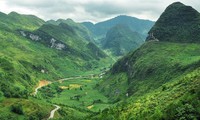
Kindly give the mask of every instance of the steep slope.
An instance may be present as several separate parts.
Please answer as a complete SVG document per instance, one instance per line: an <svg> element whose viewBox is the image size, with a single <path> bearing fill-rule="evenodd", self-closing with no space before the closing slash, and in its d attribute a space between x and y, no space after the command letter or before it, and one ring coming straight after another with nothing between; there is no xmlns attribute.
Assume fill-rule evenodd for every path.
<svg viewBox="0 0 200 120"><path fill-rule="evenodd" d="M99 90L109 97L112 102L119 102L115 107L103 111L93 119L95 119L139 119L179 119L183 118L190 119L199 119L200 115L199 106L200 108L199 100L200 90L198 89L200 86L200 51L199 44L181 43L153 42L149 42L144 44L141 48L123 58L116 63L111 70L103 79L103 80L97 87Z"/></svg>
<svg viewBox="0 0 200 120"><path fill-rule="evenodd" d="M67 20L61 19L56 20L58 21L51 20L47 21L46 25L47 24L49 24L58 25L62 23L64 23L71 27L71 29L72 29L76 32L77 36L81 37L87 41L92 42L94 41L92 37L91 32L87 29L88 28L83 25L79 23L74 22L72 19L65 19Z"/></svg>
<svg viewBox="0 0 200 120"><path fill-rule="evenodd" d="M114 54L116 56L120 56L125 54L131 51L136 49L144 42L140 35L136 32L131 31L131 30L128 26L120 25L116 25L107 32L106 37L102 44L103 44L103 48L106 49L110 50L112 54Z"/></svg>
<svg viewBox="0 0 200 120"><path fill-rule="evenodd" d="M0 57L0 119L7 119L11 120L22 119L44 119L48 118L50 112L53 108L50 103L43 100L39 97L33 97L32 93L40 80L46 80L53 81L57 80L71 76L77 76L100 73L101 69L112 63L112 59L111 59L95 45L87 40L86 38L81 36L74 27L65 23L61 23L58 25L47 24L42 20L34 16L26 15L22 15L13 12L8 15L0 12L0 50L1 48ZM66 107L62 107L72 116L74 112L79 112L81 115L86 113L80 111L72 108Z"/></svg>
<svg viewBox="0 0 200 120"><path fill-rule="evenodd" d="M190 6L187 6L179 2L176 2L167 7L158 20L149 32L150 33L148 34L153 33L154 37L155 37L159 40L163 41L178 42L199 42L200 38L200 13L194 9Z"/></svg>
<svg viewBox="0 0 200 120"><path fill-rule="evenodd" d="M37 30L32 33L26 32L29 34L28 38L33 40L30 36L31 34L37 38L38 36L38 40L36 39L34 40L39 41L40 42L49 47L58 49L59 50L64 50L66 55L67 54L68 54L75 57L76 56L81 58L82 59L86 60L90 60L94 59L94 55L96 59L98 59L106 57L106 54L99 49L97 50L102 52L100 56L98 56L99 54L94 53L95 51L90 47L89 47L91 43L88 43L88 41L77 33L77 30L72 27L74 26L71 26L65 23L61 23L58 25L46 24L42 26ZM24 33L27 31L19 31ZM95 46L97 45L92 45Z"/></svg>
<svg viewBox="0 0 200 120"><path fill-rule="evenodd" d="M106 54L93 45L77 35L75 31L69 26L66 24L62 23L57 26L49 24L42 24L44 23L41 19L37 19L37 17L17 14L18 13L12 13L8 15L1 13L0 18L0 24L2 24L0 31L0 46L1 50L0 57L0 90L4 96L9 97L22 97L27 98L28 96L33 90L32 90L39 80L45 79L50 80L55 80L69 76L85 74L89 71L97 72L97 68L101 68L103 63L109 63L113 61L105 55Z"/></svg>
<svg viewBox="0 0 200 120"><path fill-rule="evenodd" d="M147 42L134 52L130 53L116 63L103 79L100 84L96 86L99 90L109 97L112 102L118 102L114 107L105 110L101 112L96 116L92 119L147 119L153 120L158 119L183 119L187 120L200 119L200 96L200 73L200 50L199 43L192 43L199 41L198 34L191 35L189 30L185 33L186 37L191 38L191 39L191 41L181 41L173 36L163 37L162 31L153 34L155 38L159 39L159 41L155 40ZM190 21L185 21L180 24L184 25L190 23L192 26L193 20L196 16L196 14L185 14L184 18L191 18ZM172 16L167 16L164 20L161 15L161 17L159 17L165 21L165 24L170 26L172 20L173 21L176 29L179 30L179 27L176 26L177 22L173 19L168 19ZM170 6L176 6L183 7L184 5L180 3L174 3L169 6L167 11L173 11L175 8ZM177 11L169 14L183 13L182 9L178 9ZM152 29L158 30L156 23ZM191 9L188 9L184 12L187 13L191 11ZM163 27L163 31L168 31L167 25L165 30ZM185 8L191 8L190 6ZM161 35L161 38L157 37ZM195 26L197 24L194 22ZM196 40L192 38L197 38ZM160 19L157 21L161 21ZM179 36L178 34L175 35ZM166 42L171 41L173 42Z"/></svg>
<svg viewBox="0 0 200 120"><path fill-rule="evenodd" d="M111 98L114 97L114 98L119 97L114 95L116 90L123 91L126 87L126 91L131 95L141 95L152 89L157 88L163 84L175 78L180 76L186 72L193 70L199 67L199 63L200 57L199 50L200 52L199 44L184 44L176 43L154 42L145 43L145 44L134 52L128 55L117 62L111 69L110 73L101 86L103 91L105 91ZM127 86L119 86L121 82L125 82ZM120 95L124 96L126 92L120 92L119 96ZM119 79L111 78L118 75ZM112 88L112 90L109 89Z"/></svg>

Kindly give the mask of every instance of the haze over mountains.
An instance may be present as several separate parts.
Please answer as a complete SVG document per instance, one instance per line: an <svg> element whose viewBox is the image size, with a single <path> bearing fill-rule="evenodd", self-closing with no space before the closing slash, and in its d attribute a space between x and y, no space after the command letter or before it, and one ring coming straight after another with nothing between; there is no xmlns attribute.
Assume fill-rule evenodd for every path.
<svg viewBox="0 0 200 120"><path fill-rule="evenodd" d="M122 56L130 51L138 48L144 41L147 35L149 29L153 26L154 22L149 20L144 20L133 17L122 15L109 20L108 20L94 24L90 22L76 23L73 20L69 19L63 20L65 19L58 19L57 21L51 20L47 21L48 25L49 24L59 25L60 23L64 23L72 25L74 28L78 30L82 37L85 37L85 39L94 42L96 45L105 50L112 55L117 56ZM120 37L116 38L119 40L110 39L108 34L115 36L117 34L121 34L122 37ZM115 28L122 29L123 33L115 33L118 32L114 30ZM124 37L128 38L129 44L125 45L120 43L126 43ZM113 45L106 45L106 43L113 43ZM133 34L130 34L132 30ZM116 42L111 42L114 41ZM120 44L121 46L118 45Z"/></svg>
<svg viewBox="0 0 200 120"><path fill-rule="evenodd" d="M175 2L167 7L160 17L156 22L134 18L129 16L118 16L112 19L95 24L89 22L77 23L70 19L62 19L45 21L35 16L29 15L24 15L14 12L8 14L0 13L0 96L0 119L10 120L23 119L35 120L36 119L47 119L54 108L54 104L59 106L55 114L55 119L79 119L87 120L96 119L100 120L109 119L121 120L134 119L166 120L171 119L196 120L200 119L200 54L199 39L200 13L194 9L179 2ZM32 94L36 87L39 92L34 95ZM42 88L37 86L45 82Z"/></svg>
<svg viewBox="0 0 200 120"><path fill-rule="evenodd" d="M106 49L111 55L118 56L122 56L130 51L138 48L144 41L147 35L149 29L153 26L154 22L149 20L144 20L133 17L122 15L109 20L101 22L95 24L88 22L81 23L90 30L96 44L100 46L102 49Z"/></svg>

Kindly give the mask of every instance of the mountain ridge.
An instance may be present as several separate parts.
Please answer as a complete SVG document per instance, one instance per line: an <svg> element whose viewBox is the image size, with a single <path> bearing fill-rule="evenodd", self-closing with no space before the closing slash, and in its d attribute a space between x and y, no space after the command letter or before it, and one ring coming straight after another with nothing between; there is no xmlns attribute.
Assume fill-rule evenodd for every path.
<svg viewBox="0 0 200 120"><path fill-rule="evenodd" d="M154 22L149 20L139 19L135 17L125 16L127 15L120 15L122 16L117 16L113 18L109 19L105 21L100 22L95 24L88 22L83 22L82 24L86 26L87 28L91 30L95 37L100 38L105 37L107 31L111 28L118 24L122 24L130 26L131 30L134 31L135 31L145 36L146 36L146 35L148 31L144 30L146 29L150 29L150 28L154 23ZM135 24L136 23L138 24Z"/></svg>

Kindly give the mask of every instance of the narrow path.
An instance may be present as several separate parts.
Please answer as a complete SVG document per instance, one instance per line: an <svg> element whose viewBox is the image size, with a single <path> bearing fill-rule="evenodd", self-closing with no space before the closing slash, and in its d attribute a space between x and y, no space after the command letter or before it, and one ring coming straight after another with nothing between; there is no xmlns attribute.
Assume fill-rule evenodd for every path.
<svg viewBox="0 0 200 120"><path fill-rule="evenodd" d="M40 84L36 87L38 88L35 88L35 91L31 94L34 96L36 96L38 91L38 89L42 88L44 86L48 86L46 85L53 83L51 82L46 80L42 80L38 83Z"/></svg>
<svg viewBox="0 0 200 120"><path fill-rule="evenodd" d="M59 107L61 106L55 105L53 106L57 107L51 111L50 114L50 115L48 119L52 119L54 117L54 113L61 108Z"/></svg>

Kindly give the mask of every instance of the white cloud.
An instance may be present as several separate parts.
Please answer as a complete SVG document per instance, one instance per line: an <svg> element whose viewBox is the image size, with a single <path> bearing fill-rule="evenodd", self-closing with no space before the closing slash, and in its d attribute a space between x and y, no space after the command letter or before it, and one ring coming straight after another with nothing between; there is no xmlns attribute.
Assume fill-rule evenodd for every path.
<svg viewBox="0 0 200 120"><path fill-rule="evenodd" d="M12 11L15 11L24 14L33 14L38 16L46 20L53 19L57 19L61 18L65 19L70 18L74 19L76 21L83 21L90 20L96 22L104 20L121 14L125 15L129 15L145 19L157 20L157 19L164 10L168 5L177 1L173 0L167 0L163 1L159 0L24 0L26 1L18 0L1 0L0 3L0 11L3 12L8 13ZM199 11L200 11L200 1L198 0L179 0L179 1L184 3L184 4L192 6Z"/></svg>

